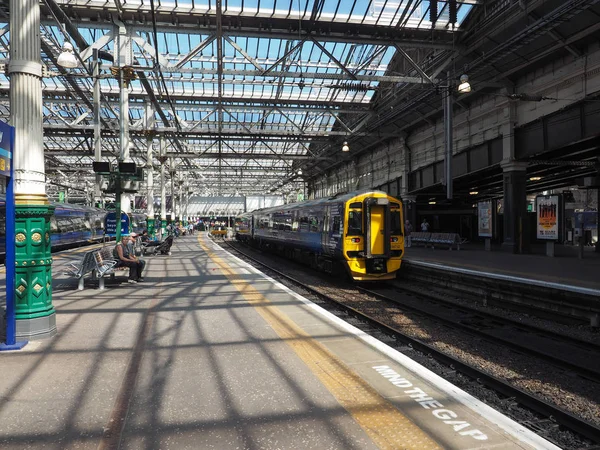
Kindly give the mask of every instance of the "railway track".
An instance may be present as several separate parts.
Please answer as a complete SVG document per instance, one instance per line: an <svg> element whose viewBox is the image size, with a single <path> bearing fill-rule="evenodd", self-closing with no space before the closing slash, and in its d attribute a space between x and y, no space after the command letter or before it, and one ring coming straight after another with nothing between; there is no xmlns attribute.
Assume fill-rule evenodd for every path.
<svg viewBox="0 0 600 450"><path fill-rule="evenodd" d="M500 342L504 345L520 352L543 359L574 374L584 377L600 385L600 346L593 343L554 333L539 327L535 327L513 320L463 305L444 301L425 293L417 294L427 298L427 302L410 301L410 297L403 295L399 298L395 293L403 291L397 288L375 290L357 286L359 291L396 304L403 310L408 309L460 329L473 335L496 343Z"/></svg>
<svg viewBox="0 0 600 450"><path fill-rule="evenodd" d="M336 287L316 289L293 277L244 252L225 241L225 245L244 257L276 274L282 278L330 304L334 304L336 308L354 317L361 322L381 332L395 340L436 360L447 367L447 371L455 371L496 392L507 398L512 402L535 412L546 419L546 425L558 425L590 440L596 444L600 444L600 427L528 392L486 372L478 367L446 353L420 340L406 334L361 310L350 306L335 298L335 294L340 292ZM476 328L484 329L494 321L488 317L488 325L481 320L477 321L473 320L471 326L465 325L464 332L473 332ZM557 362L564 370L580 369L582 365L572 361ZM597 346L577 341L581 346L581 352L597 352ZM586 372L583 369L580 375L598 380L598 370L593 370ZM364 295L371 295L378 296L383 300L383 294L367 289L361 288ZM543 426L527 423L523 423L537 432L542 432ZM462 313L466 323L470 321L466 319L469 314L474 318L474 313L466 308ZM552 340L545 330L540 335L545 339ZM508 321L504 323L504 327L515 326ZM446 317L454 328L457 323ZM593 359L598 359L596 353ZM500 319L496 328L500 326Z"/></svg>

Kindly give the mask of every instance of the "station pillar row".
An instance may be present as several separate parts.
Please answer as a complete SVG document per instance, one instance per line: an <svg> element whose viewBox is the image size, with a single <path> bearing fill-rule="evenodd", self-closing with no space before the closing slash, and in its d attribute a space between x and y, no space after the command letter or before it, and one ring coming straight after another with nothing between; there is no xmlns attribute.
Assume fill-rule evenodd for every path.
<svg viewBox="0 0 600 450"><path fill-rule="evenodd" d="M504 230L503 245L512 248L513 253L524 253L528 252L530 247L529 230L527 215L526 184L527 178L526 171L527 163L512 160L502 162L504 203L503 226Z"/></svg>

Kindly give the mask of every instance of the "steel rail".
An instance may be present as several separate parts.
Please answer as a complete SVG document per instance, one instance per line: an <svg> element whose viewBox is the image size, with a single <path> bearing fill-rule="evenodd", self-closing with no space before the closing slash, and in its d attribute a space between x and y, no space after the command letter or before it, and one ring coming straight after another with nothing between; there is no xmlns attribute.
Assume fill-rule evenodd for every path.
<svg viewBox="0 0 600 450"><path fill-rule="evenodd" d="M600 427L574 415L567 411L506 382L443 352L419 340L406 335L384 323L354 308L343 304L336 300L296 279L237 249L229 241L224 241L230 248L247 258L306 290L318 297L332 303L371 325L381 329L396 339L450 367L468 377L507 397L512 398L521 405L595 442L600 444Z"/></svg>
<svg viewBox="0 0 600 450"><path fill-rule="evenodd" d="M418 313L464 331L492 342L500 342L506 347L546 360L559 367L572 371L600 384L600 371L592 369L564 359L546 352L538 350L526 345L528 343L521 344L513 340L494 335L471 326L429 311L425 309L410 305L376 291L357 286L356 289L364 293L386 301L398 304L401 309ZM474 313L504 325L511 325L520 328L525 326L521 323L450 302L444 302L449 305L455 310L466 312L470 314ZM539 334L544 334L546 338L563 339L563 336L557 335L536 327L531 327L531 330ZM590 343L586 350L600 352L600 347ZM417 295L427 297L436 302L442 301L431 295L423 293ZM586 346L585 342L577 340L577 345ZM573 338L564 337L565 340L575 341Z"/></svg>

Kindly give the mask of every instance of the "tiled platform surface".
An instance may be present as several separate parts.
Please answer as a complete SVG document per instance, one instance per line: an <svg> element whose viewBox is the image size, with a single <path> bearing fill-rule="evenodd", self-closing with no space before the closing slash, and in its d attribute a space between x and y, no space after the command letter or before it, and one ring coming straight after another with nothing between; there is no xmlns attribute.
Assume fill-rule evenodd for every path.
<svg viewBox="0 0 600 450"><path fill-rule="evenodd" d="M177 238L171 256L149 258L145 284L108 284L104 292L90 287L78 292L74 281L55 276L58 336L29 344L23 351L0 354L0 449L61 449L248 449L503 448L555 448L499 415L375 339L365 336L217 248L202 235Z"/></svg>

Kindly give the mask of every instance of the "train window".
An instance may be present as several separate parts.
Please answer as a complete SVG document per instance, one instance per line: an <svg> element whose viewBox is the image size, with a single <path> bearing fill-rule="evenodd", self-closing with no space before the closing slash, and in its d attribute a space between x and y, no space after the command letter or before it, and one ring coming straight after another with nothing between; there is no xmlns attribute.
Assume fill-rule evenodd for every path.
<svg viewBox="0 0 600 450"><path fill-rule="evenodd" d="M335 235L340 235L341 216L335 216L333 217L332 234Z"/></svg>
<svg viewBox="0 0 600 450"><path fill-rule="evenodd" d="M320 231L319 226L319 221L317 217L311 216L310 218L309 216L310 231L313 232L318 232Z"/></svg>
<svg viewBox="0 0 600 450"><path fill-rule="evenodd" d="M391 209L390 212L390 216L391 235L403 235L402 231L400 211L399 209Z"/></svg>
<svg viewBox="0 0 600 450"><path fill-rule="evenodd" d="M350 210L348 214L348 228L347 235L362 235L362 211L354 210Z"/></svg>
<svg viewBox="0 0 600 450"><path fill-rule="evenodd" d="M351 203L349 206L350 209L362 209L362 204L359 202L353 202L355 203Z"/></svg>
<svg viewBox="0 0 600 450"><path fill-rule="evenodd" d="M308 232L310 227L309 224L309 218L305 216L304 217L300 217L299 226L299 231L304 232Z"/></svg>

